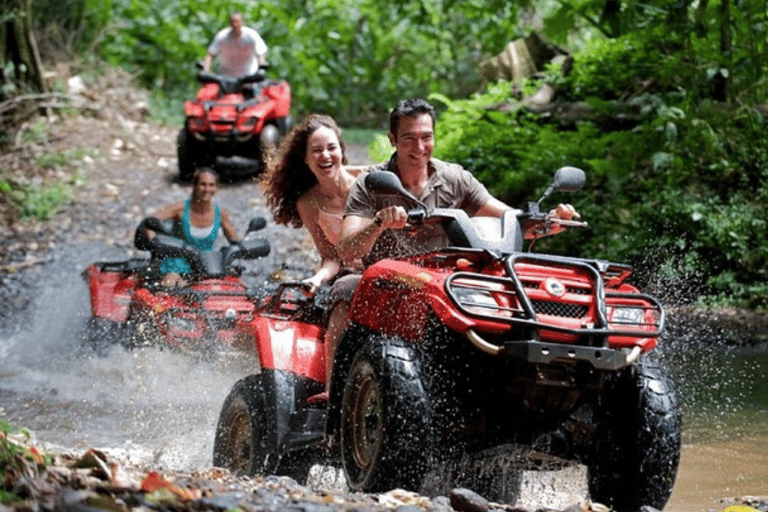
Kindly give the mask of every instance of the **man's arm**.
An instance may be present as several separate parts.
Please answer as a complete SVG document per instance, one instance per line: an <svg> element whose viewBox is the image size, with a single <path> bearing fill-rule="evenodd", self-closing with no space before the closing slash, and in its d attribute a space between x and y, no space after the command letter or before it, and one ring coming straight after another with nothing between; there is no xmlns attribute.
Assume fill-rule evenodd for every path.
<svg viewBox="0 0 768 512"><path fill-rule="evenodd" d="M403 229L407 222L407 213L405 209L399 206L391 206L378 211L373 219L357 215L345 215L342 226L341 239L337 250L340 257L345 264L349 264L369 254L379 236L386 229Z"/></svg>
<svg viewBox="0 0 768 512"><path fill-rule="evenodd" d="M495 198L491 197L482 207L475 212L473 216L502 217L505 211L514 209L501 201Z"/></svg>
<svg viewBox="0 0 768 512"><path fill-rule="evenodd" d="M207 53L204 59L203 66L203 72L207 72L206 73L210 72L211 64L212 64L213 54L209 53Z"/></svg>
<svg viewBox="0 0 768 512"><path fill-rule="evenodd" d="M257 66L259 67L264 64L266 64L266 53L256 53L255 56L257 62Z"/></svg>

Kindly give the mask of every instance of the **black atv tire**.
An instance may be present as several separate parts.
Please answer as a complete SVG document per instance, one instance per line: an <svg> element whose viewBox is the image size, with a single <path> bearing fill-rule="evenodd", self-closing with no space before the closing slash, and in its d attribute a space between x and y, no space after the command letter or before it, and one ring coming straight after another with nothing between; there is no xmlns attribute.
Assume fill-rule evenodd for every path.
<svg viewBox="0 0 768 512"><path fill-rule="evenodd" d="M184 128L179 131L177 138L177 155L180 180L186 182L191 181L194 173L197 168L208 164L200 151L195 149L194 139L190 135L187 130Z"/></svg>
<svg viewBox="0 0 768 512"><path fill-rule="evenodd" d="M680 458L681 442L681 417L678 399L671 380L660 367L646 363L640 363L624 370L608 391L608 395L600 412L602 423L595 450L591 455L588 465L588 483L591 499L609 506L616 512L636 512L646 505L662 510L671 494Z"/></svg>
<svg viewBox="0 0 768 512"><path fill-rule="evenodd" d="M355 491L381 492L396 488L417 491L428 469L431 457L430 443L431 407L421 379L419 362L413 347L403 342L390 339L372 339L354 357L344 386L341 416L341 443L342 461L349 487Z"/></svg>
<svg viewBox="0 0 768 512"><path fill-rule="evenodd" d="M238 381L234 386L225 400L220 413L216 430L213 453L213 465L229 469L235 474L247 475L260 474L264 475L273 473L277 468L278 454L270 454L267 449L265 440L270 408L266 407L266 397L261 375L251 375Z"/></svg>
<svg viewBox="0 0 768 512"><path fill-rule="evenodd" d="M99 356L105 356L109 349L113 346L121 342L124 334L122 325L118 323L104 318L96 317L90 317L86 323L84 340L87 349L91 350Z"/></svg>

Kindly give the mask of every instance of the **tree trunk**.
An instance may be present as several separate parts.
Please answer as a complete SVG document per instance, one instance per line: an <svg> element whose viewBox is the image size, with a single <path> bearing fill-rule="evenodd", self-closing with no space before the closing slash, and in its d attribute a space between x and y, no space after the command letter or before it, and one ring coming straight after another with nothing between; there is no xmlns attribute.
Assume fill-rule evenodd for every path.
<svg viewBox="0 0 768 512"><path fill-rule="evenodd" d="M42 66L36 42L31 26L31 0L3 0L5 20L1 36L0 46L2 53L0 64L4 67L5 62L12 62L14 70L13 78L18 85L24 85L33 90L43 92L45 88L43 77ZM1 74L0 79L0 84L4 84L10 81L11 77Z"/></svg>
<svg viewBox="0 0 768 512"><path fill-rule="evenodd" d="M724 61L720 69L713 78L713 99L723 102L727 102L728 98L728 85L730 81L730 74L732 71L732 48L730 6L730 0L721 0L720 12L721 16L720 23L720 48ZM723 73L724 68L727 72Z"/></svg>

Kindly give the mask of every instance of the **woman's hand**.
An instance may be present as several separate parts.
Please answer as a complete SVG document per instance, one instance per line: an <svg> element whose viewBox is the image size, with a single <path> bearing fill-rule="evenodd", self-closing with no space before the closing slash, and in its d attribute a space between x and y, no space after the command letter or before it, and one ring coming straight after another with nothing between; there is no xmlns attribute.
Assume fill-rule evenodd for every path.
<svg viewBox="0 0 768 512"><path fill-rule="evenodd" d="M318 273L313 276L302 281L308 287L308 291L309 295L314 295L320 287L324 282L323 276Z"/></svg>

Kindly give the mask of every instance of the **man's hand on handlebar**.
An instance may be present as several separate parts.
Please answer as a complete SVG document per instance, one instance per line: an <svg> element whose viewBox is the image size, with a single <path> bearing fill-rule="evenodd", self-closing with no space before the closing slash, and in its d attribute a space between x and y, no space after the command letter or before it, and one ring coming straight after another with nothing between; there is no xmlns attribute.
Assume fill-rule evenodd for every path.
<svg viewBox="0 0 768 512"><path fill-rule="evenodd" d="M535 239L558 234L565 230L568 227L586 227L588 223L574 219L580 219L580 215L571 204L559 204L556 208L552 210L546 215L546 219L527 230L525 237L527 239Z"/></svg>
<svg viewBox="0 0 768 512"><path fill-rule="evenodd" d="M408 219L407 211L402 206L390 206L378 211L374 218L374 223L384 229L401 229L406 227Z"/></svg>
<svg viewBox="0 0 768 512"><path fill-rule="evenodd" d="M309 278L302 280L301 282L306 288L307 293L311 296L315 294L319 288L323 283L322 276L316 274Z"/></svg>
<svg viewBox="0 0 768 512"><path fill-rule="evenodd" d="M571 204L559 204L557 207L549 212L549 217L553 219L571 220L580 218L580 215Z"/></svg>

